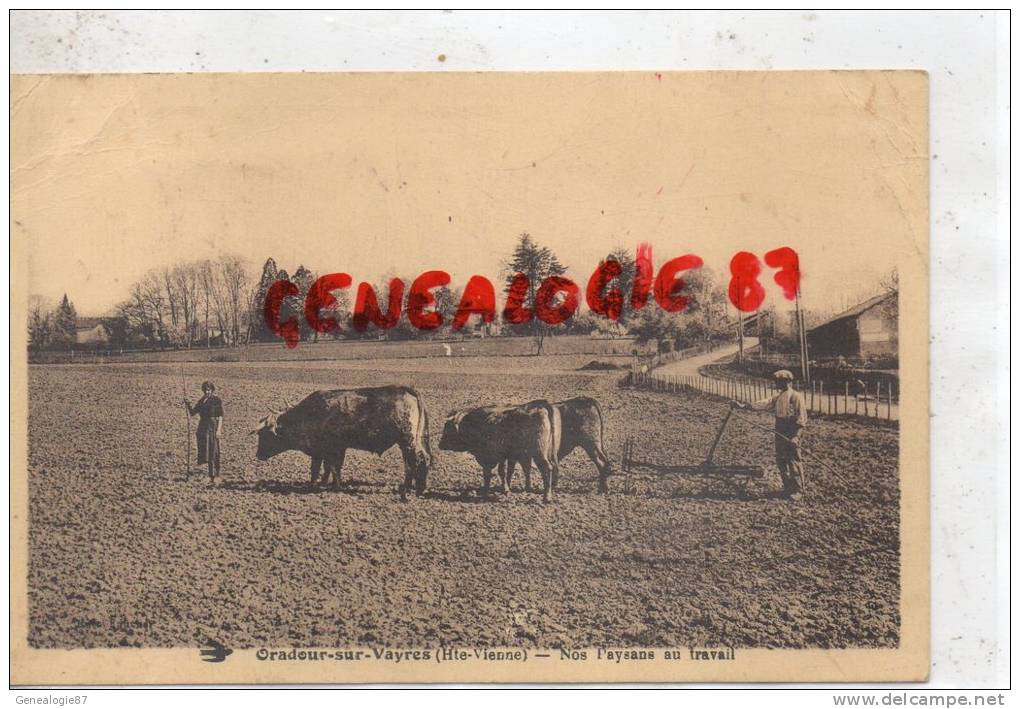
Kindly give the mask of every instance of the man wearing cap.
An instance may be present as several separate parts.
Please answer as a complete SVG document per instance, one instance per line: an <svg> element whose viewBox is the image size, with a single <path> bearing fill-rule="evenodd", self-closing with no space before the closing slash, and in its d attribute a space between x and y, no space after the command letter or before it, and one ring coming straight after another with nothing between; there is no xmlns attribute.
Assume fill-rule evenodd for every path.
<svg viewBox="0 0 1020 709"><path fill-rule="evenodd" d="M193 407L186 398L184 403L189 415L199 415L199 423L196 431L198 463L200 465L209 464L210 476L211 483L220 472L220 438L222 431L223 407L221 399L214 394L215 386L211 381L205 381L202 385L203 396Z"/></svg>
<svg viewBox="0 0 1020 709"><path fill-rule="evenodd" d="M748 404L735 403L742 408L757 410L773 410L775 415L775 441L776 461L783 481L785 494L791 499L799 499L803 483L803 465L799 446L800 435L807 422L807 409L802 394L793 388L793 374L787 370L778 370L773 376L779 393L771 397Z"/></svg>

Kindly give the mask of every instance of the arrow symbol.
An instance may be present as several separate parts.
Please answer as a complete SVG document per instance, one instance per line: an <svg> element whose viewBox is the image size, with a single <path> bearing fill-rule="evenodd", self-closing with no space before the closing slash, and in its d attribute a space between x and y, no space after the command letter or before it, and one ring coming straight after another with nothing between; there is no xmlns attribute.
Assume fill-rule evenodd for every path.
<svg viewBox="0 0 1020 709"><path fill-rule="evenodd" d="M205 662L219 663L224 661L226 657L232 654L232 650L215 641L211 641L210 648L200 649L200 655Z"/></svg>

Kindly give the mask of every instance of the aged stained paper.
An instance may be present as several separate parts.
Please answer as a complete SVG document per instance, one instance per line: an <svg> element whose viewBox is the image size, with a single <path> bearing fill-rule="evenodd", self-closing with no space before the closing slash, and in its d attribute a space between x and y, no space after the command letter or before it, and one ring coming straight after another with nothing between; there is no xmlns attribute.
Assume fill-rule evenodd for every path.
<svg viewBox="0 0 1020 709"><path fill-rule="evenodd" d="M12 76L12 568L11 669L13 684L919 680L928 673L928 81L920 71L805 72ZM513 279L518 271L529 277L514 310Z"/></svg>

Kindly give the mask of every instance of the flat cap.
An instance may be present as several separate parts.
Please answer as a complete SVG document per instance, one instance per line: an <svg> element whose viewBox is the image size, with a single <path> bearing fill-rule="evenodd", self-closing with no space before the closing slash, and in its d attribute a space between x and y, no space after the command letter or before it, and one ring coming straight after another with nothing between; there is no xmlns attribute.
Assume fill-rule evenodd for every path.
<svg viewBox="0 0 1020 709"><path fill-rule="evenodd" d="M784 370L786 369L774 372L773 377L780 380L788 380L793 381L794 377L792 373L788 370Z"/></svg>

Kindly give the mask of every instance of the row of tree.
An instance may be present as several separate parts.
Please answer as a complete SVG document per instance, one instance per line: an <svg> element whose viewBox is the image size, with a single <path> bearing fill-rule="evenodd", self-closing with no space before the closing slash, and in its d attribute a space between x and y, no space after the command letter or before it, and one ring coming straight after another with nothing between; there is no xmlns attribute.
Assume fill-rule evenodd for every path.
<svg viewBox="0 0 1020 709"><path fill-rule="evenodd" d="M234 255L225 255L218 259L194 261L151 271L131 286L128 298L115 306L112 314L96 319L106 332L102 344L114 347L156 347L169 348L218 345L236 345L248 341L253 304L250 277L244 260ZM29 346L34 349L70 349L78 345L79 317L67 294L55 309L43 297L33 296L29 304Z"/></svg>
<svg viewBox="0 0 1020 709"><path fill-rule="evenodd" d="M75 307L65 293L60 303L54 308L44 297L31 295L28 306L28 337L29 347L37 349L50 348L68 349L74 346L77 336L78 317Z"/></svg>
<svg viewBox="0 0 1020 709"><path fill-rule="evenodd" d="M217 260L198 260L150 271L131 287L128 299L117 305L113 314L101 319L110 346L180 348L279 341L279 336L268 329L261 312L270 286L278 280L289 280L297 286L299 295L284 301L280 318L295 317L300 324L302 340L315 341L324 337L350 339L379 337L379 330L352 317L358 298L375 303L381 313L399 310L402 315L384 336L391 339L414 339L447 337L463 291L445 286L435 290L436 310L443 315L443 326L435 330L419 330L408 322L406 307L393 296L402 282L405 302L409 283L390 273L369 289L361 285L334 292L337 302L330 313L340 326L326 336L311 329L304 316L304 298L319 276L301 264L291 275L268 257L256 279L241 256L225 255ZM705 266L685 276L688 307L681 313L669 313L651 303L640 309L632 308L629 296L636 277L635 260L627 250L619 247L605 257L620 264L620 273L611 283L625 294L620 316L616 322L582 309L566 322L553 327L534 318L521 324L503 326L503 334L534 337L537 352L542 352L544 339L552 333L589 333L597 331L609 335L632 334L642 341L655 340L685 346L724 334L727 326L726 295L716 275ZM540 283L552 276L563 276L568 270L553 251L524 232L502 266L506 292L520 272L529 278L524 307L533 306ZM57 308L48 308L42 299L36 299L29 318L29 341L34 348L73 348L78 319L67 295ZM479 327L479 322L468 322L467 332Z"/></svg>
<svg viewBox="0 0 1020 709"><path fill-rule="evenodd" d="M129 298L117 306L115 318L121 320L110 338L126 340L123 344L144 343L165 347L209 346L213 344L236 345L247 340L252 295L247 267L243 259L235 255L225 255L217 260L198 260L148 272L141 280L132 285Z"/></svg>

